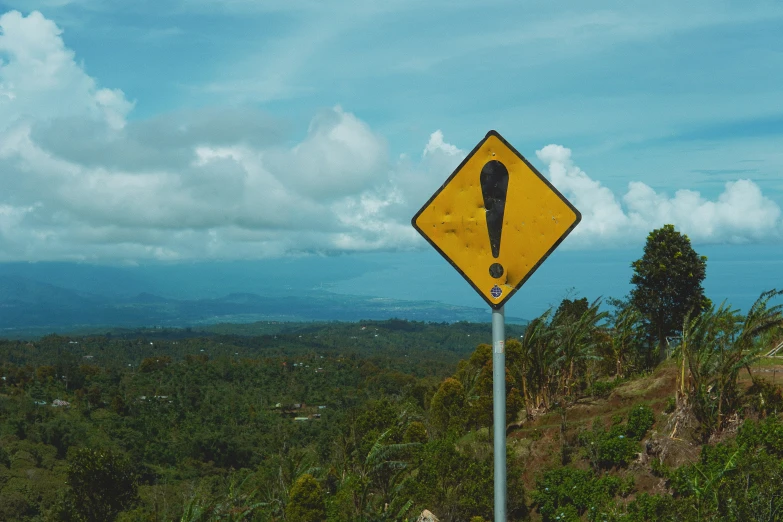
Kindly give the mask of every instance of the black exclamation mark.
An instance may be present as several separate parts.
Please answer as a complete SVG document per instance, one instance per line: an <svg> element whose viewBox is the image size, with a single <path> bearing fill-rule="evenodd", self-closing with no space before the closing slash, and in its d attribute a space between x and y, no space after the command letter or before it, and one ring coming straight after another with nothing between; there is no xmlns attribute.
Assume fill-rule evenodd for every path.
<svg viewBox="0 0 783 522"><path fill-rule="evenodd" d="M491 249L494 259L499 257L503 223L509 176L507 169L501 161L493 160L485 164L480 174L480 181L486 214L486 219ZM494 263L488 268L492 278L499 278L505 273L502 264Z"/></svg>

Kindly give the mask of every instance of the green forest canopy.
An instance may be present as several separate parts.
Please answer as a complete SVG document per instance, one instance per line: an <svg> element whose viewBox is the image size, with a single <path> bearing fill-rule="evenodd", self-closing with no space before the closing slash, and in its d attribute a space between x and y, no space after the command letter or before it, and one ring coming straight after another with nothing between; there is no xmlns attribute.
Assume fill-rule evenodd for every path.
<svg viewBox="0 0 783 522"><path fill-rule="evenodd" d="M228 325L207 333L182 330L125 331L99 336L47 336L34 341L0 340L0 520L325 520L340 521L413 520L426 508L444 520L492 520L492 363L489 324L437 324L392 320L368 322L244 326L246 335L231 333ZM710 303L686 313L662 361L649 315L630 300L566 299L525 326L507 326L506 354L509 520L779 520L783 511L783 426L778 413L783 404L776 374L783 366L763 355L783 338L780 292L765 292L747 314Z"/></svg>

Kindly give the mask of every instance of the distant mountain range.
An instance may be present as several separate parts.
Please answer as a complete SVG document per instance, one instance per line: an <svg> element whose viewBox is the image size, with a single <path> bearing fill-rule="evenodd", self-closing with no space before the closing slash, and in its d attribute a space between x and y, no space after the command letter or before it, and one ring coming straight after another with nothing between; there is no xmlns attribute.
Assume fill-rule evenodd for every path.
<svg viewBox="0 0 783 522"><path fill-rule="evenodd" d="M316 281L323 277L306 272L299 280L291 276L306 268L289 262L273 270L235 270L250 267L232 264L233 271L216 264L190 265L183 267L162 266L144 270L134 267L109 267L64 263L32 263L0 264L0 336L5 337L17 331L61 332L106 327L134 327L155 326L180 327L219 323L244 323L265 320L288 321L356 321L364 319L379 320L393 318L433 322L490 322L489 309L449 305L433 301L410 301L336 294L321 289ZM523 324L524 319L509 317L507 322ZM222 289L228 290L224 295L215 295Z"/></svg>

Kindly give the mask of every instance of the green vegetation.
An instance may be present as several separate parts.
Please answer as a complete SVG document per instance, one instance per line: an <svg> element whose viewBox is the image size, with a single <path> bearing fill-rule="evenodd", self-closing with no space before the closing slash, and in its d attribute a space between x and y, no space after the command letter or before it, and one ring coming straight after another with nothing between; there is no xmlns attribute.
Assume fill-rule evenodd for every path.
<svg viewBox="0 0 783 522"><path fill-rule="evenodd" d="M78 337L50 335L34 341L0 340L0 520L65 521L408 521L427 508L444 521L492 520L492 355L489 324L440 324L393 320L343 323L244 325L241 334L222 324L211 332L157 329ZM776 380L777 364L760 357L783 336L780 291L765 292L745 316L726 305L695 307L681 316L681 341L664 361L658 361L659 338L649 329L655 318L629 300L566 299L524 327L507 326L506 356L508 507L509 521L783 520L783 396Z"/></svg>
<svg viewBox="0 0 783 522"><path fill-rule="evenodd" d="M684 317L690 313L697 313L705 306L709 304L704 294L702 283L706 275L706 257L700 256L693 250L688 237L677 232L673 225L666 225L660 229L653 230L648 236L643 256L632 264L635 272L630 282L635 286L631 293L631 302L643 315L645 328L648 335L657 341L662 355L667 337L681 330Z"/></svg>
<svg viewBox="0 0 783 522"><path fill-rule="evenodd" d="M614 422L610 429L606 431L599 421L595 422L591 431L583 431L579 436L579 441L591 465L596 469L608 469L627 466L639 451L639 443L654 423L654 412L649 406L641 405L633 409L629 415L626 423Z"/></svg>
<svg viewBox="0 0 783 522"><path fill-rule="evenodd" d="M293 522L316 522L324 520L326 517L324 497L321 485L312 475L305 473L297 479L292 488L290 494L290 500L288 508L287 519Z"/></svg>

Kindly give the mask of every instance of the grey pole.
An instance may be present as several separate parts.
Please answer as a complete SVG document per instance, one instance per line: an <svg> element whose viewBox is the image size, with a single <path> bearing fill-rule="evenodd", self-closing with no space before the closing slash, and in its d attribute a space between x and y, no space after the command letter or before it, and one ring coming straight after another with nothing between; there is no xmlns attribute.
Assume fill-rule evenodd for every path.
<svg viewBox="0 0 783 522"><path fill-rule="evenodd" d="M495 522L506 522L506 495L507 491L506 478L506 402L505 379L505 356L504 343L505 339L504 306L499 309L492 311L493 371L493 394L494 436L494 518Z"/></svg>

